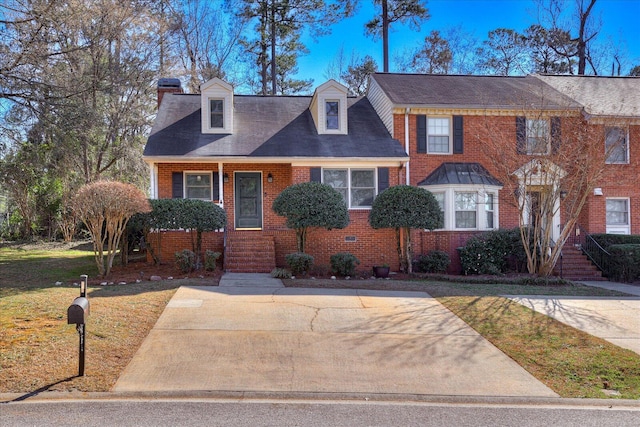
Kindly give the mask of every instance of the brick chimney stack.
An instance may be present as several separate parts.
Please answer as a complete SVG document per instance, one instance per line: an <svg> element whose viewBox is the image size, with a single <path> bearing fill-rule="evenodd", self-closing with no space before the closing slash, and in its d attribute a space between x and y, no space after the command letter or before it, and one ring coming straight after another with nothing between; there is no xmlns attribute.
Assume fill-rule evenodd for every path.
<svg viewBox="0 0 640 427"><path fill-rule="evenodd" d="M161 78L158 80L157 91L157 96L158 108L159 108L163 98L164 94L169 93L183 93L180 80L176 78Z"/></svg>

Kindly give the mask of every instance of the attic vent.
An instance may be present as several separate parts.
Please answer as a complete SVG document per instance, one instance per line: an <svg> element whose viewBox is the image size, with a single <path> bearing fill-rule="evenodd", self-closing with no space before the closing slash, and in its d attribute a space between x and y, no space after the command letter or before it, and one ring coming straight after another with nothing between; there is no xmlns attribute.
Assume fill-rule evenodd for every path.
<svg viewBox="0 0 640 427"><path fill-rule="evenodd" d="M345 242L356 242L357 240L356 236L345 236Z"/></svg>

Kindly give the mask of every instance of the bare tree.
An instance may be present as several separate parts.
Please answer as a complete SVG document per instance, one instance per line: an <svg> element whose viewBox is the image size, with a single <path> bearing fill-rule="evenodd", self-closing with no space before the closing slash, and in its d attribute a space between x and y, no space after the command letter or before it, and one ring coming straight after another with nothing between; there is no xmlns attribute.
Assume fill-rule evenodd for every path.
<svg viewBox="0 0 640 427"><path fill-rule="evenodd" d="M541 24L549 30L553 36L550 46L557 54L565 57L568 62L577 57L577 75L586 75L587 64L591 65L593 74L598 74L598 70L593 62L592 47L601 28L601 22L593 11L597 0L572 0L573 7L569 6L567 0L538 0L539 7L541 12ZM566 16L570 12L571 16L568 20Z"/></svg>
<svg viewBox="0 0 640 427"><path fill-rule="evenodd" d="M74 209L78 216L88 229L93 241L95 259L99 274L103 276L108 276L113 265L113 260L120 245L120 241L129 220L135 213L146 213L151 211L151 207L145 195L133 185L117 182L97 181L80 188L74 200Z"/></svg>
<svg viewBox="0 0 640 427"><path fill-rule="evenodd" d="M238 80L240 73L233 68L242 62L239 40L246 27L246 18L240 15L226 12L223 8L221 2L214 2L203 0L178 0L173 4L168 5L175 28L177 51L173 54L178 57L184 71L188 78L188 88L191 93L198 93L201 84L215 77L221 78L238 85L242 82ZM231 9L237 7L237 2L229 1L227 7Z"/></svg>
<svg viewBox="0 0 640 427"><path fill-rule="evenodd" d="M521 236L527 257L527 266L530 273L547 276L551 274L561 255L562 248L574 231L579 218L589 197L597 186L607 179L611 179L611 170L606 168L607 159L619 147L613 144L605 151L605 127L591 124L576 110L562 117L550 117L549 113L535 112L531 106L522 110L522 117L515 117L515 122L508 126L503 118L488 116L484 119L485 125L478 135L483 144L486 161L492 165L492 173L505 184L501 194L501 202L514 206L519 216ZM540 106L545 101L541 97Z"/></svg>

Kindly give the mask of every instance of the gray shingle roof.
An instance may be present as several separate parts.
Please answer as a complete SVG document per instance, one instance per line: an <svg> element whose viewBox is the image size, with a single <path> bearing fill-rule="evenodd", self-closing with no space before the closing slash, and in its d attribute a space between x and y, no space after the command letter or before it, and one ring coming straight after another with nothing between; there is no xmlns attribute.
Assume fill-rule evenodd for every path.
<svg viewBox="0 0 640 427"><path fill-rule="evenodd" d="M199 158L214 157L268 157L339 158L408 158L401 144L391 136L366 98L348 98L348 135L318 135L309 108L311 97L294 97L288 96L270 97L234 95L234 134L201 134L201 118L200 95L180 94L167 94L164 98L144 151L146 157L178 156Z"/></svg>
<svg viewBox="0 0 640 427"><path fill-rule="evenodd" d="M585 113L595 116L620 117L640 117L640 77L610 77L588 76L554 76L538 75L537 78L564 94L572 98L584 107Z"/></svg>
<svg viewBox="0 0 640 427"><path fill-rule="evenodd" d="M462 184L475 184L491 186L503 186L501 182L490 174L488 170L478 163L443 163L428 176L417 184L423 186L435 185Z"/></svg>
<svg viewBox="0 0 640 427"><path fill-rule="evenodd" d="M377 73L371 76L379 85L394 104L401 106L410 106L494 109L544 109L549 110L575 108L580 108L574 101L532 76L518 77L461 75L388 74Z"/></svg>

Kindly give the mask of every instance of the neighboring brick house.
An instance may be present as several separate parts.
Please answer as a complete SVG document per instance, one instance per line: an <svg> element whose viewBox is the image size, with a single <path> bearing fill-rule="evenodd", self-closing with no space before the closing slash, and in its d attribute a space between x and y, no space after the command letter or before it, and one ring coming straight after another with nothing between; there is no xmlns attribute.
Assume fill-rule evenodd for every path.
<svg viewBox="0 0 640 427"><path fill-rule="evenodd" d="M556 149L556 136L572 127L602 127L602 151L607 137L627 137L622 149L616 149L609 167L611 176L587 202L580 224L585 232L620 232L640 234L640 191L638 187L638 161L640 154L640 79L557 76L500 77L390 74L373 74L367 97L348 97L346 88L332 80L318 87L313 96L234 96L232 86L216 78L202 85L200 94L177 94L178 80L164 78L159 84L159 112L143 155L151 169L151 198L192 197L215 201L225 208L229 217L225 232L207 234L204 247L225 252L226 271L268 271L275 266L285 266L284 255L295 251L295 233L284 226L284 219L272 213L271 204L280 191L291 184L313 180L329 183L344 194L352 221L345 230L313 230L306 248L318 265L328 266L330 254L347 251L357 255L364 270L383 261L398 269L394 232L390 230L372 230L367 223L372 198L389 186L406 183L423 187L434 193L445 213L444 230L414 232L414 255L438 248L451 253L451 273L461 271L456 249L474 235L485 230L516 227L521 222L516 208L507 203L506 187L486 155L487 132L500 132L507 150L522 154L522 168L529 168L527 152ZM163 239L163 254L190 247L188 232L167 232ZM553 221L554 234L563 220L560 213ZM513 179L517 180L520 169L515 168Z"/></svg>
<svg viewBox="0 0 640 427"><path fill-rule="evenodd" d="M509 200L513 198L502 189L504 176L496 173L496 164L488 158L486 149L493 132L499 133L504 151L522 156L521 168L530 167L528 154L550 153L557 149L562 133L574 129L600 133L603 157L609 141L620 136L624 141L610 155L603 180L588 199L579 222L582 233L640 233L640 192L638 179L640 151L640 78L607 78L576 76L537 76L513 77L393 74L374 74L371 78L368 97L392 135L403 144L411 159L406 168L405 182L426 188L437 197L445 214L445 229L429 232L415 232L414 250L421 254L433 249L445 250L452 256L451 272L461 271L456 250L478 231L517 227L521 221L518 210ZM554 238L558 235L563 219L561 206L551 225ZM513 179L518 179L520 169L513 169Z"/></svg>

